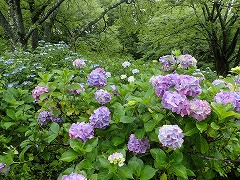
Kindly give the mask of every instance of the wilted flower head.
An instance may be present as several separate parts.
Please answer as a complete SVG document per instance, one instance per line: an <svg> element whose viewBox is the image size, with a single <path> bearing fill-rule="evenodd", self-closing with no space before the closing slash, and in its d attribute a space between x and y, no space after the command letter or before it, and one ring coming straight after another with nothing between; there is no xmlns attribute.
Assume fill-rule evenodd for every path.
<svg viewBox="0 0 240 180"><path fill-rule="evenodd" d="M8 174L10 170L10 166L8 166L4 163L0 163L0 174Z"/></svg>
<svg viewBox="0 0 240 180"><path fill-rule="evenodd" d="M95 98L98 102L100 104L104 104L110 102L111 98L111 95L108 91L101 89L99 90L98 90L94 93L95 97Z"/></svg>
<svg viewBox="0 0 240 180"><path fill-rule="evenodd" d="M73 94L80 94L80 93L85 91L84 85L79 83L78 84L80 87L80 89L70 89L69 88L68 93L72 95Z"/></svg>
<svg viewBox="0 0 240 180"><path fill-rule="evenodd" d="M183 142L184 142L183 138L184 136L182 132L182 129L177 125L163 125L159 130L159 132L158 136L159 140L162 144L162 145L173 149L174 150L181 147Z"/></svg>
<svg viewBox="0 0 240 180"><path fill-rule="evenodd" d="M46 125L50 120L51 122L54 115L51 113L47 111L43 111L39 113L38 120L39 124L42 126Z"/></svg>
<svg viewBox="0 0 240 180"><path fill-rule="evenodd" d="M132 75L133 74L139 73L139 70L137 69L133 69L132 71Z"/></svg>
<svg viewBox="0 0 240 180"><path fill-rule="evenodd" d="M95 128L105 129L108 125L109 127L111 117L110 114L111 114L108 108L104 106L101 107L97 109L93 111L95 112L92 115L91 113L90 120L90 124Z"/></svg>
<svg viewBox="0 0 240 180"><path fill-rule="evenodd" d="M201 121L207 118L208 114L209 116L211 112L211 108L209 104L206 100L202 100L194 99L189 102L190 112L190 116L198 120L199 121Z"/></svg>
<svg viewBox="0 0 240 180"><path fill-rule="evenodd" d="M234 92L231 92L224 91L217 93L214 98L214 101L221 104L233 103L235 99L234 94Z"/></svg>
<svg viewBox="0 0 240 180"><path fill-rule="evenodd" d="M122 63L123 68L129 67L131 64L130 62L126 61L123 62L125 63Z"/></svg>
<svg viewBox="0 0 240 180"><path fill-rule="evenodd" d="M111 162L109 163L118 164L119 167L123 166L124 164L125 159L121 153L116 152L114 153L108 157L108 160Z"/></svg>
<svg viewBox="0 0 240 180"><path fill-rule="evenodd" d="M92 125L88 123L80 122L82 123L76 122L78 123L73 123L70 128L69 130L69 134L70 138L77 138L81 140L82 142L86 142L89 138L90 139L94 137L94 129Z"/></svg>
<svg viewBox="0 0 240 180"><path fill-rule="evenodd" d="M174 67L173 66L175 65L176 61L173 55L166 55L161 57L160 56L159 60L162 64L162 70L165 71L170 71L174 70Z"/></svg>
<svg viewBox="0 0 240 180"><path fill-rule="evenodd" d="M134 134L131 134L129 138L128 145L127 143L128 149L128 150L138 154L142 154L145 153L147 149L150 149L150 145L148 140L147 138L141 139L136 138Z"/></svg>
<svg viewBox="0 0 240 180"><path fill-rule="evenodd" d="M88 76L88 78L87 83L90 85L88 86L96 87L100 87L98 88L105 86L107 83L105 75L105 73L104 69L100 68L97 68L91 72Z"/></svg>
<svg viewBox="0 0 240 180"><path fill-rule="evenodd" d="M134 76L129 76L128 79L129 84L130 83L135 81L135 80Z"/></svg>
<svg viewBox="0 0 240 180"><path fill-rule="evenodd" d="M81 174L73 173L69 174L71 175L64 175L62 176L62 180L86 180L88 179Z"/></svg>
<svg viewBox="0 0 240 180"><path fill-rule="evenodd" d="M48 92L48 89L40 86L36 86L32 91L32 95L33 97L36 101L40 100L39 97L40 99L40 95L41 95Z"/></svg>
<svg viewBox="0 0 240 180"><path fill-rule="evenodd" d="M73 61L73 66L78 67L76 68L81 68L85 66L86 64L84 60L82 59L77 59Z"/></svg>
<svg viewBox="0 0 240 180"><path fill-rule="evenodd" d="M197 62L197 60L192 56L188 54L184 54L186 55L181 55L177 57L177 63L179 64L184 68L186 68L190 66L196 66Z"/></svg>
<svg viewBox="0 0 240 180"><path fill-rule="evenodd" d="M162 99L162 103L163 107L168 109L171 110L171 111L181 115L183 117L184 115L188 115L190 114L189 107L189 102L185 95L180 95L179 93L170 91L166 91L163 96Z"/></svg>

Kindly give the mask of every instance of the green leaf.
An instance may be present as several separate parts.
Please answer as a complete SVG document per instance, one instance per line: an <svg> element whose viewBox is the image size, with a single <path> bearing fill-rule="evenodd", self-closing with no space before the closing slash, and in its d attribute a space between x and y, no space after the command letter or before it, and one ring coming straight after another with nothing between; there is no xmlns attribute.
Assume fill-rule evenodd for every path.
<svg viewBox="0 0 240 180"><path fill-rule="evenodd" d="M155 167L161 169L159 170L165 169L168 163L167 162L167 157L164 151L160 149L154 148L156 149L151 149L150 152L151 154L155 160Z"/></svg>
<svg viewBox="0 0 240 180"><path fill-rule="evenodd" d="M184 133L185 131L184 135L187 136L193 136L191 135L195 134L199 132L198 128L197 128L195 123L191 122L190 122L185 125Z"/></svg>
<svg viewBox="0 0 240 180"><path fill-rule="evenodd" d="M183 155L181 151L177 149L174 151L173 152L170 156L170 161L178 163L181 163L183 159Z"/></svg>
<svg viewBox="0 0 240 180"><path fill-rule="evenodd" d="M55 138L59 135L55 133L54 133L50 131L50 132L47 133L46 136L45 140L49 143L50 143L55 139L57 139Z"/></svg>
<svg viewBox="0 0 240 180"><path fill-rule="evenodd" d="M142 120L144 123L151 119L152 118L152 114L148 112L145 112L142 116Z"/></svg>
<svg viewBox="0 0 240 180"><path fill-rule="evenodd" d="M20 162L21 162L25 161L24 156L25 152L33 145L27 145L27 147L26 145L20 154L19 157Z"/></svg>
<svg viewBox="0 0 240 180"><path fill-rule="evenodd" d="M118 136L114 136L111 140L111 142L115 145L113 146L117 146L123 143L125 140L124 138Z"/></svg>
<svg viewBox="0 0 240 180"><path fill-rule="evenodd" d="M60 127L58 123L54 122L53 121L50 127L50 129L53 133L58 134L60 129Z"/></svg>
<svg viewBox="0 0 240 180"><path fill-rule="evenodd" d="M160 180L167 180L167 174L163 173L160 177Z"/></svg>
<svg viewBox="0 0 240 180"><path fill-rule="evenodd" d="M173 163L169 169L170 172L176 174L174 175L179 176L185 179L189 178L187 176L187 172L185 166L184 166L181 164L177 163Z"/></svg>
<svg viewBox="0 0 240 180"><path fill-rule="evenodd" d="M155 127L155 125L156 125L154 120L152 119L148 121L149 122L144 123L144 128L146 132L148 132L152 131Z"/></svg>
<svg viewBox="0 0 240 180"><path fill-rule="evenodd" d="M2 124L2 128L6 129L6 130L12 126L16 124L17 123L11 122L5 122Z"/></svg>
<svg viewBox="0 0 240 180"><path fill-rule="evenodd" d="M203 121L202 122L198 122L197 121L196 126L201 133L206 129L208 124L206 123L208 122Z"/></svg>
<svg viewBox="0 0 240 180"><path fill-rule="evenodd" d="M75 151L80 153L84 151L83 150L84 145L81 140L80 140L76 138L72 138L74 139L70 139L70 147Z"/></svg>
<svg viewBox="0 0 240 180"><path fill-rule="evenodd" d="M140 177L141 173L142 170L144 165L142 160L137 158L138 157L133 157L129 160L128 165L128 167L131 168L133 173L138 177Z"/></svg>
<svg viewBox="0 0 240 180"><path fill-rule="evenodd" d="M146 165L141 173L140 180L148 180L152 178L155 174L157 170L148 165Z"/></svg>
<svg viewBox="0 0 240 180"><path fill-rule="evenodd" d="M121 174L124 178L128 179L131 178L129 179L133 179L133 172L130 170L132 169L127 167L129 166L123 166L118 169L120 175Z"/></svg>
<svg viewBox="0 0 240 180"><path fill-rule="evenodd" d="M214 122L213 121L210 125L214 130L217 130L221 127L218 125Z"/></svg>
<svg viewBox="0 0 240 180"><path fill-rule="evenodd" d="M125 123L131 123L136 119L134 117L124 116L120 118L120 122Z"/></svg>
<svg viewBox="0 0 240 180"><path fill-rule="evenodd" d="M207 141L204 137L200 136L200 141L201 149L201 153L203 153L203 154L207 152L209 150L209 146Z"/></svg>
<svg viewBox="0 0 240 180"><path fill-rule="evenodd" d="M73 150L71 150L73 149L69 150L63 153L60 159L62 161L70 162L74 160L74 159L78 157L79 154Z"/></svg>
<svg viewBox="0 0 240 180"><path fill-rule="evenodd" d="M10 118L15 120L16 119L15 112L15 111L11 109L7 109L6 112L7 116L10 117Z"/></svg>
<svg viewBox="0 0 240 180"><path fill-rule="evenodd" d="M100 163L100 165L104 168L108 168L110 166L110 162L104 157L102 156L98 156L98 158L97 158Z"/></svg>

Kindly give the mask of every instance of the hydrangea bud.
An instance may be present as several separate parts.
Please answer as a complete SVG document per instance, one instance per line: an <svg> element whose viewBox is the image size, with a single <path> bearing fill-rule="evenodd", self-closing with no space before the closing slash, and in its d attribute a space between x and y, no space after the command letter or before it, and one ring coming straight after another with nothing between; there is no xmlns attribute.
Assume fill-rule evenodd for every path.
<svg viewBox="0 0 240 180"><path fill-rule="evenodd" d="M141 139L136 138L134 134L131 134L129 138L128 145L127 143L128 149L128 150L138 154L142 154L145 153L147 149L150 149L150 145L148 140L147 138Z"/></svg>
<svg viewBox="0 0 240 180"><path fill-rule="evenodd" d="M73 61L73 66L78 67L76 68L81 68L85 66L86 64L84 60L82 59L77 59Z"/></svg>
<svg viewBox="0 0 240 180"><path fill-rule="evenodd" d="M214 101L221 104L233 103L234 99L235 101L234 92L231 92L223 91L218 93L217 93L214 98Z"/></svg>
<svg viewBox="0 0 240 180"><path fill-rule="evenodd" d="M186 97L186 96L180 94L176 92L166 91L163 96L162 99L162 103L163 107L168 109L171 110L171 111L181 115L183 117L185 115L189 115L190 113L189 106L189 102Z"/></svg>
<svg viewBox="0 0 240 180"><path fill-rule="evenodd" d="M88 123L80 122L82 123L76 122L78 123L73 123L70 128L69 130L69 134L70 138L77 138L81 140L82 142L86 142L89 138L90 139L94 137L94 129L92 125Z"/></svg>
<svg viewBox="0 0 240 180"><path fill-rule="evenodd" d="M176 61L173 55L167 55L160 57L159 60L162 64L162 70L165 71L172 71L176 68L172 67L175 65Z"/></svg>
<svg viewBox="0 0 240 180"><path fill-rule="evenodd" d="M104 106L101 107L97 109L93 111L95 112L92 115L91 113L90 120L90 124L95 128L105 129L108 125L109 127L111 117L110 114L111 114L108 108Z"/></svg>
<svg viewBox="0 0 240 180"><path fill-rule="evenodd" d="M126 61L123 62L125 63L122 63L123 68L129 67L131 64L130 62Z"/></svg>
<svg viewBox="0 0 240 180"><path fill-rule="evenodd" d="M159 132L158 137L160 142L161 142L163 146L171 148L174 150L181 147L183 142L184 142L183 138L184 136L182 132L182 129L177 125L163 125L159 130Z"/></svg>
<svg viewBox="0 0 240 180"><path fill-rule="evenodd" d="M0 174L8 174L10 170L10 166L8 166L4 163L0 163Z"/></svg>
<svg viewBox="0 0 240 180"><path fill-rule="evenodd" d="M211 108L209 104L206 100L202 100L194 99L189 102L190 112L190 116L194 118L199 121L201 121L207 118L208 114L209 116L211 112Z"/></svg>
<svg viewBox="0 0 240 180"><path fill-rule="evenodd" d="M98 90L94 93L95 97L95 98L98 102L100 104L104 104L110 102L111 98L111 95L108 91L101 89L99 90Z"/></svg>
<svg viewBox="0 0 240 180"><path fill-rule="evenodd" d="M105 75L106 74L104 70L105 69L99 68L97 68L94 70L87 76L88 78L87 82L89 86L94 87L98 87L100 88L106 85L107 83Z"/></svg>
<svg viewBox="0 0 240 180"><path fill-rule="evenodd" d="M48 122L52 120L54 115L51 113L47 111L43 111L39 113L38 120L39 124L42 126L46 125Z"/></svg>
<svg viewBox="0 0 240 180"><path fill-rule="evenodd" d="M81 89L70 89L69 88L68 93L72 95L73 94L80 94L80 93L85 91L84 85L79 83L79 84L81 87Z"/></svg>
<svg viewBox="0 0 240 180"><path fill-rule="evenodd" d="M69 174L71 175L64 175L62 176L62 180L87 180L87 178L81 174L73 173Z"/></svg>
<svg viewBox="0 0 240 180"><path fill-rule="evenodd" d="M109 162L114 164L118 164L119 167L123 166L124 164L125 159L121 153L116 152L114 153L108 157Z"/></svg>
<svg viewBox="0 0 240 180"><path fill-rule="evenodd" d="M40 100L40 95L41 95L48 92L48 89L40 86L36 86L32 91L32 96L35 100L36 101Z"/></svg>
<svg viewBox="0 0 240 180"><path fill-rule="evenodd" d="M177 63L179 64L184 68L186 68L190 66L196 66L197 62L197 60L192 56L188 54L184 54L186 55L181 55L177 57Z"/></svg>

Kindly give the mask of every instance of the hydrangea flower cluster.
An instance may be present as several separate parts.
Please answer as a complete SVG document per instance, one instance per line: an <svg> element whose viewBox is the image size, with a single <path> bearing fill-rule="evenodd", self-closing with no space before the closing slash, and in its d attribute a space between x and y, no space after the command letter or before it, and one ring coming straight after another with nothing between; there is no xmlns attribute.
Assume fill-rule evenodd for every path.
<svg viewBox="0 0 240 180"><path fill-rule="evenodd" d="M183 138L184 136L182 132L182 129L177 125L163 125L159 130L159 132L158 137L160 142L161 142L163 146L171 148L174 150L181 147L183 142L184 142Z"/></svg>
<svg viewBox="0 0 240 180"><path fill-rule="evenodd" d="M90 120L90 124L95 128L105 129L108 125L109 127L111 117L110 114L111 114L108 108L104 106L101 107L97 109L93 111L95 112L92 115L91 113Z"/></svg>
<svg viewBox="0 0 240 180"><path fill-rule="evenodd" d="M134 76L129 76L128 78L128 82L131 83L135 81L135 80Z"/></svg>
<svg viewBox="0 0 240 180"><path fill-rule="evenodd" d="M48 88L45 88L40 86L36 86L32 91L32 96L35 100L36 101L40 100L40 95L41 95L48 92Z"/></svg>
<svg viewBox="0 0 240 180"><path fill-rule="evenodd" d="M77 59L73 61L73 66L78 67L76 68L81 68L85 66L86 64L84 60L82 59Z"/></svg>
<svg viewBox="0 0 240 180"><path fill-rule="evenodd" d="M209 116L211 112L211 108L209 104L206 100L202 100L194 99L189 102L190 112L190 116L194 118L199 121L201 121L207 118L208 114Z"/></svg>
<svg viewBox="0 0 240 180"><path fill-rule="evenodd" d="M78 123L73 123L70 128L69 130L69 134L70 138L77 138L81 140L82 142L86 142L89 138L90 139L94 137L94 129L92 125L88 123L80 122L82 123L76 122Z"/></svg>
<svg viewBox="0 0 240 180"><path fill-rule="evenodd" d="M104 104L110 102L111 98L111 95L108 91L101 89L99 90L98 90L94 93L95 97L95 98L98 102L100 104Z"/></svg>
<svg viewBox="0 0 240 180"><path fill-rule="evenodd" d="M176 63L176 60L173 55L166 55L161 57L160 56L159 60L162 64L162 70L165 71L172 71L176 69L173 67Z"/></svg>
<svg viewBox="0 0 240 180"><path fill-rule="evenodd" d="M122 64L123 68L129 67L131 64L130 62L126 61L125 60Z"/></svg>
<svg viewBox="0 0 240 180"><path fill-rule="evenodd" d="M80 94L80 93L85 91L84 85L79 83L79 84L81 87L81 89L70 89L69 88L68 93L72 95L73 94Z"/></svg>
<svg viewBox="0 0 240 180"><path fill-rule="evenodd" d="M87 178L81 174L73 173L69 174L71 175L64 175L62 176L62 180L87 180Z"/></svg>
<svg viewBox="0 0 240 180"><path fill-rule="evenodd" d="M39 113L38 117L38 121L40 125L40 126L44 126L45 125L49 122L51 121L53 122L60 123L62 122L62 118L63 117L59 116L56 118L54 118L54 116L51 112L45 111L43 111Z"/></svg>
<svg viewBox="0 0 240 180"><path fill-rule="evenodd" d="M97 68L95 69L87 76L88 78L87 82L89 86L93 87L97 87L100 88L106 85L107 83L105 75L106 73L104 69L100 68Z"/></svg>
<svg viewBox="0 0 240 180"><path fill-rule="evenodd" d="M151 149L150 148L149 140L147 138L141 139L136 138L134 134L131 134L129 138L128 145L127 143L128 149L128 150L138 154L142 154L146 152L147 149Z"/></svg>
<svg viewBox="0 0 240 180"><path fill-rule="evenodd" d="M119 96L118 92L117 94L117 89L116 85L111 85L111 87L113 91L112 92L115 96Z"/></svg>
<svg viewBox="0 0 240 180"><path fill-rule="evenodd" d="M211 83L215 86L216 86L220 84L227 85L227 84L224 80L218 79L215 80Z"/></svg>
<svg viewBox="0 0 240 180"><path fill-rule="evenodd" d="M3 174L8 174L10 170L10 166L8 166L4 163L0 163L0 173Z"/></svg>
<svg viewBox="0 0 240 180"><path fill-rule="evenodd" d="M109 162L114 164L118 164L119 168L120 167L124 165L125 157L124 159L123 154L116 152L114 153L108 157Z"/></svg>
<svg viewBox="0 0 240 180"><path fill-rule="evenodd" d="M138 69L133 69L132 72L132 74L136 74L140 72L139 71Z"/></svg>
<svg viewBox="0 0 240 180"><path fill-rule="evenodd" d="M240 112L240 90L239 92L235 92L234 95L235 99L234 97L233 105L236 111L236 112Z"/></svg>
<svg viewBox="0 0 240 180"><path fill-rule="evenodd" d="M197 60L192 56L188 54L184 54L186 55L181 55L177 57L177 63L179 64L184 68L186 68L190 66L196 66L197 62Z"/></svg>

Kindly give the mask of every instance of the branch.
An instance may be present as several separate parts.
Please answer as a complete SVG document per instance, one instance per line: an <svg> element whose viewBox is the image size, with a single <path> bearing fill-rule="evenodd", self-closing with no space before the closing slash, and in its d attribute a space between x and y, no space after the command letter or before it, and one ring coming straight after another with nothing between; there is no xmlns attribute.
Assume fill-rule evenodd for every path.
<svg viewBox="0 0 240 180"><path fill-rule="evenodd" d="M235 160L225 159L219 159L211 157L204 156L199 154L192 154L191 152L191 155L193 155L206 159L215 161L219 161L231 163L239 163L240 161L240 159Z"/></svg>
<svg viewBox="0 0 240 180"><path fill-rule="evenodd" d="M41 25L53 12L66 0L60 0L53 6L52 6L44 16L31 26L28 32L25 36L25 39L28 39L32 33L37 27L39 25Z"/></svg>
<svg viewBox="0 0 240 180"><path fill-rule="evenodd" d="M89 27L90 27L95 24L99 21L111 10L117 7L123 3L126 2L126 3L130 3L133 1L128 2L127 0L120 0L120 1L113 5L105 9L98 17L91 21L87 24L81 29L79 34L77 34L74 38L75 42L83 33L84 35L85 31L89 29Z"/></svg>

